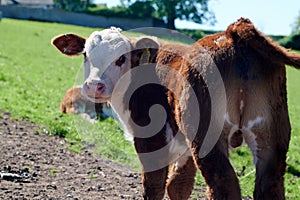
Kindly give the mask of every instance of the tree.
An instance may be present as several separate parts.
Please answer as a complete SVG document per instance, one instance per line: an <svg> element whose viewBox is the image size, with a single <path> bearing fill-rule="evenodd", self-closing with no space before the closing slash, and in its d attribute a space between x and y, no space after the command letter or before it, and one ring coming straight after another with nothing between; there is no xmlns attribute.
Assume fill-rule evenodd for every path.
<svg viewBox="0 0 300 200"><path fill-rule="evenodd" d="M206 22L210 22L212 24L216 23L215 22L215 17L213 13L209 10L208 5L208 1L210 0L137 0L135 1L146 2L151 2L154 8L155 8L155 12L154 16L167 22L167 28L171 29L175 29L175 19L181 19L201 24ZM121 0L122 3L127 2L130 4L131 0Z"/></svg>
<svg viewBox="0 0 300 200"><path fill-rule="evenodd" d="M279 44L285 47L286 48L294 49L295 50L300 50L300 12L299 10L299 14L292 26L292 33L289 35L280 40L279 39Z"/></svg>
<svg viewBox="0 0 300 200"><path fill-rule="evenodd" d="M135 16L141 18L147 18L152 17L154 10L154 9L152 5L151 1L143 1L145 2L140 1L136 1L127 8L129 13L133 16Z"/></svg>
<svg viewBox="0 0 300 200"><path fill-rule="evenodd" d="M57 7L67 11L71 11L78 12L86 10L90 4L90 0L54 0L54 2L56 6Z"/></svg>

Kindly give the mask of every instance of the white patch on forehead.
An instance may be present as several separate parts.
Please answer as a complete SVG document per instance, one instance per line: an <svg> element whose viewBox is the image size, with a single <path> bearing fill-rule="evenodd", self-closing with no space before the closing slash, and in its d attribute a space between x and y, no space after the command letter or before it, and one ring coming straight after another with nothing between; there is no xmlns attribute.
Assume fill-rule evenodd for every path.
<svg viewBox="0 0 300 200"><path fill-rule="evenodd" d="M113 62L122 55L126 53L130 52L131 48L130 42L128 38L121 34L120 30L116 28L112 28L99 31L94 31L86 41L85 47L85 51L92 65L92 67L96 67L102 72Z"/></svg>

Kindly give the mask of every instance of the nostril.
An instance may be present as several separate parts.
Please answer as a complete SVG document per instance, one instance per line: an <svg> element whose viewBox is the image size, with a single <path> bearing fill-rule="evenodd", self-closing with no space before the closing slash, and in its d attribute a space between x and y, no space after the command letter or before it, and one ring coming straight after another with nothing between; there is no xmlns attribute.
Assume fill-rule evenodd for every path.
<svg viewBox="0 0 300 200"><path fill-rule="evenodd" d="M97 90L100 91L104 89L105 88L105 84L101 83L98 83L97 86Z"/></svg>

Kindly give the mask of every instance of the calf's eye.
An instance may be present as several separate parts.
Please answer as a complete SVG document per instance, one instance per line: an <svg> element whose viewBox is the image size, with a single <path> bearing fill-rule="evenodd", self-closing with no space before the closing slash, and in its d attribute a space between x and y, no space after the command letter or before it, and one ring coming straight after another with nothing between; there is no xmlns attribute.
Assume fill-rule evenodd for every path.
<svg viewBox="0 0 300 200"><path fill-rule="evenodd" d="M123 54L116 62L115 64L120 67L123 63L124 65L124 63L126 59L126 58Z"/></svg>

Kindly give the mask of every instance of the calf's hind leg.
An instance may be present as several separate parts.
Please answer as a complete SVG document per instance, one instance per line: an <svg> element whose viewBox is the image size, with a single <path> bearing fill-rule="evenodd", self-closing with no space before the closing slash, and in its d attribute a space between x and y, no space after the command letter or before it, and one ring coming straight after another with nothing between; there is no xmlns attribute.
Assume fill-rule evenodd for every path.
<svg viewBox="0 0 300 200"><path fill-rule="evenodd" d="M212 150L203 158L199 158L199 150L200 148L197 142L193 141L191 149L195 160L208 186L207 193L208 199L213 200L213 199L220 200L218 199L225 200L241 200L241 195L239 183L233 168L229 161L228 157L227 148L226 151L222 144L219 140Z"/></svg>
<svg viewBox="0 0 300 200"><path fill-rule="evenodd" d="M290 137L290 125L288 120L288 116L286 116L286 120L282 120L281 123L274 123L273 132L268 134L265 132L262 134L266 136L272 134L271 137L266 138L258 141L258 148L257 155L258 159L256 165L256 175L254 195L254 199L258 200L263 199L281 200L285 199L284 190L284 175L286 167L286 155L288 148ZM284 114L280 115L284 117Z"/></svg>
<svg viewBox="0 0 300 200"><path fill-rule="evenodd" d="M265 151L264 153L258 153L259 160L257 161L256 168L256 177L254 195L254 199L258 200L263 199L277 200L281 200L285 199L284 194L284 178L283 178L285 170L286 165L285 161L286 157L286 151L278 145L273 146L274 150L269 152Z"/></svg>
<svg viewBox="0 0 300 200"><path fill-rule="evenodd" d="M169 196L171 200L187 200L189 197L191 195L194 183L194 178L196 174L196 167L194 163L194 161L188 150L182 157L178 159L176 163L173 164L170 169L169 176L167 183L167 188L168 196Z"/></svg>

